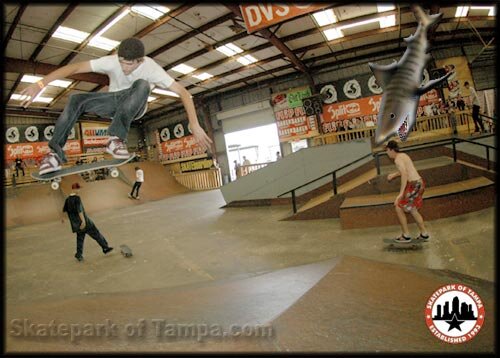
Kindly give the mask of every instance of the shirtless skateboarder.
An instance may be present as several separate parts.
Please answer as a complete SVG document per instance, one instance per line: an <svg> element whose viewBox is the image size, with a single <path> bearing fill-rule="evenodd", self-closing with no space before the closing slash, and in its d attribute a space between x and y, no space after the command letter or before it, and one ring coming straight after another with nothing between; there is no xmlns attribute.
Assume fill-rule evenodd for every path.
<svg viewBox="0 0 500 358"><path fill-rule="evenodd" d="M397 142L391 139L386 146L386 152L389 158L393 159L398 170L397 172L391 173L386 177L389 182L400 175L401 181L400 191L394 202L396 213L402 229L402 233L400 237L393 239L397 243L411 242L412 239L410 235L407 222L406 213L410 213L415 220L420 230L420 234L418 240L426 241L430 238L425 226L424 221L421 215L418 211L422 206L423 202L422 198L425 188L425 183L417 171L410 157L406 153L401 153Z"/></svg>

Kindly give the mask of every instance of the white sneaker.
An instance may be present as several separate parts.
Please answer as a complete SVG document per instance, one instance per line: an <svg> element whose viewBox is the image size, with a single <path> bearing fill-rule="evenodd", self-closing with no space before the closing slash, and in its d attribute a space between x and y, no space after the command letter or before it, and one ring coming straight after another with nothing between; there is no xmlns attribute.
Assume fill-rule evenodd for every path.
<svg viewBox="0 0 500 358"><path fill-rule="evenodd" d="M61 161L56 153L50 152L42 159L39 169L39 174L41 175L50 173L61 170Z"/></svg>
<svg viewBox="0 0 500 358"><path fill-rule="evenodd" d="M127 159L130 157L130 153L128 152L126 144L120 139L117 137L110 137L106 147L106 152L110 154L116 159Z"/></svg>

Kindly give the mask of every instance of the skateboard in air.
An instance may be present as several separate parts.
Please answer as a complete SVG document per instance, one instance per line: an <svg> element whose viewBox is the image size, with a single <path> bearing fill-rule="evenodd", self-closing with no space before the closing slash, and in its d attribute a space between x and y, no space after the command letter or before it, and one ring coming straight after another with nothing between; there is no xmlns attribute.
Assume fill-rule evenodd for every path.
<svg viewBox="0 0 500 358"><path fill-rule="evenodd" d="M111 177L115 178L119 176L119 172L117 167L127 163L131 161L137 156L133 152L130 157L126 159L111 159L84 164L80 165L76 165L71 167L65 168L58 171L41 175L38 172L30 174L34 179L48 182L49 180L51 183L51 187L53 190L57 190L62 177L74 174L78 174L106 168L111 169L110 173Z"/></svg>
<svg viewBox="0 0 500 358"><path fill-rule="evenodd" d="M133 255L132 252L132 251L127 245L123 244L124 245L120 245L120 249L123 256L126 257L131 257Z"/></svg>
<svg viewBox="0 0 500 358"><path fill-rule="evenodd" d="M412 249L414 250L422 248L422 245L425 241L421 239L417 238L413 239L412 237L411 241L405 242L395 242L394 239L383 239L383 242L387 244L389 249Z"/></svg>

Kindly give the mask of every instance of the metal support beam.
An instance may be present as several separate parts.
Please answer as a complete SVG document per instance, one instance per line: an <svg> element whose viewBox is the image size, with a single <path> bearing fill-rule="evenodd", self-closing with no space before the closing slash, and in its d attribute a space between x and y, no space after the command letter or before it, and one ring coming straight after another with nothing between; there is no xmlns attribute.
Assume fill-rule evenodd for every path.
<svg viewBox="0 0 500 358"><path fill-rule="evenodd" d="M36 75L46 75L62 66L25 60L17 59L6 57L4 60L4 72L23 73L32 73ZM67 77L75 80L90 82L106 86L110 83L109 82L108 76L100 74L94 73L80 73Z"/></svg>
<svg viewBox="0 0 500 358"><path fill-rule="evenodd" d="M219 18L197 28L174 40L147 54L147 56L153 58L166 51L199 34L207 30L223 23L229 20L234 18L234 14L229 13Z"/></svg>
<svg viewBox="0 0 500 358"><path fill-rule="evenodd" d="M184 4L173 10L167 13L162 17L158 19L154 22L140 31L133 35L132 37L141 38L148 34L157 28L168 22L172 19L188 10L197 4Z"/></svg>
<svg viewBox="0 0 500 358"><path fill-rule="evenodd" d="M285 44L268 29L264 29L257 31L265 38L273 45L281 51L286 57L290 59L293 64L302 72L307 74L309 70L298 58ZM242 17L240 9L238 5L228 4L224 5L231 10L236 16Z"/></svg>
<svg viewBox="0 0 500 358"><path fill-rule="evenodd" d="M25 4L20 5L19 9L13 21L13 22L5 35L3 39L3 47L2 45L4 52L7 47L8 43L24 12L27 6L26 2Z"/></svg>

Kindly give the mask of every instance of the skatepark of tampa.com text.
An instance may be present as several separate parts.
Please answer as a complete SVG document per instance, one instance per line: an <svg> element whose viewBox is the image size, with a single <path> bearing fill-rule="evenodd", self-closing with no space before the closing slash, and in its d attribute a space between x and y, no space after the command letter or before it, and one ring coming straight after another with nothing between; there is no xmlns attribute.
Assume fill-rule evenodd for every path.
<svg viewBox="0 0 500 358"><path fill-rule="evenodd" d="M64 323L53 320L47 323L36 323L26 319L12 319L9 323L9 336L26 338L31 337L39 339L45 337L49 338L67 339L71 342L75 342L81 339L94 338L133 338L149 336L152 334L159 339L173 340L180 339L195 339L199 342L209 338L271 338L275 333L273 327L269 325L239 325L235 324L227 325L200 323L171 323L164 319L139 319L135 322L123 324L113 323L110 319L106 319L101 323Z"/></svg>

